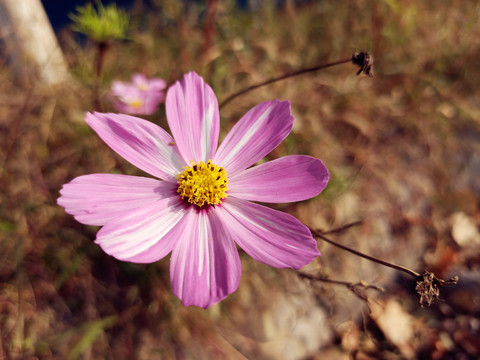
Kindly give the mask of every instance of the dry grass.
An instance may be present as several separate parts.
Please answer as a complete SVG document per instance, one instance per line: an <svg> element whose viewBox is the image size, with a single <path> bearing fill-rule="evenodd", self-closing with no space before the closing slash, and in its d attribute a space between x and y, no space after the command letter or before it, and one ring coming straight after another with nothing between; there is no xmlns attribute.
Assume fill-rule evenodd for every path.
<svg viewBox="0 0 480 360"><path fill-rule="evenodd" d="M143 15L140 10L133 14L132 40L112 45L107 54L100 94L105 95L112 78L128 79L133 71L163 77L172 82L191 69L201 73L212 86L220 101L244 87L291 71L350 56L354 51L370 50L376 59L374 79L356 76L353 64L290 79L251 92L222 107L222 135L254 104L276 98L290 100L296 121L292 133L270 156L300 153L322 158L333 176L327 190L312 201L275 206L291 213L312 228L329 229L362 219L362 225L334 237L342 243L422 272L426 267L443 277L460 274L460 284L441 295L445 300L429 309L420 309L412 280L319 242L322 256L306 269L311 273L354 282L362 280L386 288L385 294L369 293L372 304L381 304L370 319L363 301L343 287L300 281L294 272L267 268L242 254L243 277L238 291L207 311L183 307L170 291L168 258L151 265L121 263L108 256L92 243L98 228L80 225L55 204L61 186L76 176L96 172L118 172L138 175L138 171L110 150L83 122L85 112L93 110L94 48L87 43L81 46L68 30L59 35L74 79L61 89L18 88L5 68L0 74L0 165L1 206L0 229L0 356L6 359L243 359L312 358L316 359L377 358L475 358L478 354L479 275L480 117L479 105L480 7L472 1L415 2L409 1L306 2L302 6L277 9L267 3L254 12L241 12L228 1L219 6L212 46L205 48L203 5L191 5L187 11L182 3L171 0ZM396 341L378 319L393 300L413 316L408 323L413 334L403 342ZM478 230L471 238L452 237L452 228L458 226L458 212ZM149 119L166 127L163 108ZM397 312L390 321L405 320L406 314ZM104 110L111 110L104 98Z"/></svg>

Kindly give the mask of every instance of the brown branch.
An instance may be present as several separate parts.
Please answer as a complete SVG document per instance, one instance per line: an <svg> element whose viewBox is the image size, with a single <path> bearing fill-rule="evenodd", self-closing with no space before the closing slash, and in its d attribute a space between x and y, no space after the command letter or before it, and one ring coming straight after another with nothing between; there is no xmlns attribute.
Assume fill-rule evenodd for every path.
<svg viewBox="0 0 480 360"><path fill-rule="evenodd" d="M349 223L338 228L331 229L327 231L321 231L320 233L323 235L338 233L342 232L351 228L352 227L363 224L362 223L362 221L360 220L350 223Z"/></svg>
<svg viewBox="0 0 480 360"><path fill-rule="evenodd" d="M350 289L358 287L361 287L365 289L373 289L382 292L386 291L381 287L367 284L366 282L362 281L356 283L340 280L335 280L324 277L314 276L306 273L300 272L298 272L299 276L302 278L315 281L319 281L333 284L346 286L346 287Z"/></svg>
<svg viewBox="0 0 480 360"><path fill-rule="evenodd" d="M338 65L347 63L351 62L356 65L360 67L356 74L358 75L362 73L371 77L373 76L372 68L373 62L371 55L367 52L360 52L353 54L349 59L340 60L332 62L309 68L305 68L291 73L286 74L282 76L265 81L261 83L253 85L238 92L230 96L223 101L219 106L220 108L224 106L231 101L237 97L260 87L268 85L278 81L308 73L331 67Z"/></svg>
<svg viewBox="0 0 480 360"><path fill-rule="evenodd" d="M415 278L416 284L415 290L420 297L419 301L421 306L430 305L440 298L440 289L447 285L456 285L459 279L457 275L448 280L444 280L436 277L435 274L427 270L422 274L400 265L394 264L386 261L360 252L338 243L324 236L325 233L332 233L342 231L360 223L356 222L344 226L340 228L325 232L310 229L314 237L319 238L339 248L350 252L358 256L405 273ZM368 299L364 293L360 289L364 289L373 288L378 290L381 289L374 286L368 285L362 282L355 284L343 281L331 280L319 277L314 277L308 274L300 273L301 277L313 280L328 282L347 286L353 292L359 297L367 301Z"/></svg>
<svg viewBox="0 0 480 360"><path fill-rule="evenodd" d="M400 265L394 264L378 258L365 254L353 249L341 244L337 243L330 239L325 237L321 232L311 229L310 229L313 236L321 239L337 247L369 260L405 273L416 278L420 276L420 274L410 269Z"/></svg>
<svg viewBox="0 0 480 360"><path fill-rule="evenodd" d="M95 61L95 72L94 97L94 109L97 111L102 112L102 105L100 97L100 90L103 67L105 56L109 46L107 42L97 42L97 53Z"/></svg>
<svg viewBox="0 0 480 360"><path fill-rule="evenodd" d="M230 96L223 101L219 106L221 108L231 101L237 97L255 89L259 88L263 86L268 85L281 80L311 72L318 71L318 70L350 62L351 58L337 61L330 63L320 65L315 67L302 69L298 71L291 73L256 84L242 90Z"/></svg>
<svg viewBox="0 0 480 360"><path fill-rule="evenodd" d="M333 280L325 277L319 276L314 276L303 272L299 272L298 274L300 278L306 279L311 281L315 281L324 282L336 285L340 285L344 286L360 299L365 301L366 305L370 312L370 308L368 303L369 299L368 294L367 296L366 291L370 289L375 290L381 292L385 292L384 288L378 286L367 284L366 282L362 281L356 283L339 280Z"/></svg>

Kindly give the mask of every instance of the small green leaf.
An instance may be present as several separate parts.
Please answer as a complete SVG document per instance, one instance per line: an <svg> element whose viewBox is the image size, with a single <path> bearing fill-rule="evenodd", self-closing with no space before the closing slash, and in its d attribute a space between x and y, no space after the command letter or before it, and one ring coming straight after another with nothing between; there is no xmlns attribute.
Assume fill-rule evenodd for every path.
<svg viewBox="0 0 480 360"><path fill-rule="evenodd" d="M91 346L102 332L107 328L112 326L116 324L118 320L118 316L112 315L99 320L89 322L83 325L82 328L83 335L68 353L66 357L67 360L71 360L79 358L82 353L90 346Z"/></svg>

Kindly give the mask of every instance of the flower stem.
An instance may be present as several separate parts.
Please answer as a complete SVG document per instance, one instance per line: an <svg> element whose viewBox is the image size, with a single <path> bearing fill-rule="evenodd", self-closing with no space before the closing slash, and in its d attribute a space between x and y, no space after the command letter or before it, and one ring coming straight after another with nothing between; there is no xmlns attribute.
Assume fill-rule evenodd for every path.
<svg viewBox="0 0 480 360"><path fill-rule="evenodd" d="M231 101L237 97L246 93L250 91L272 83L292 77L301 75L306 73L313 72L330 67L350 62L353 60L349 58L313 67L301 69L292 73L286 74L282 76L275 78L253 85L238 92L233 94L224 100L219 106L220 108L224 106Z"/></svg>
<svg viewBox="0 0 480 360"><path fill-rule="evenodd" d="M359 69L356 74L358 75L362 73L368 76L372 77L373 75L372 66L373 68L373 60L371 56L368 52L361 52L353 54L350 58L328 63L309 68L305 68L291 73L286 74L282 76L265 81L261 83L253 85L238 92L233 94L224 100L219 106L220 108L222 107L237 97L250 91L269 84L292 77L298 76L306 73L313 72L338 65L347 63L351 62L359 67Z"/></svg>
<svg viewBox="0 0 480 360"><path fill-rule="evenodd" d="M394 264L360 252L338 243L324 236L324 234L331 233L338 233L362 222L355 222L326 232L310 229L314 237L319 238L337 247L369 260L394 269L405 273L415 278L416 284L415 290L420 297L420 306L430 305L440 298L440 289L447 285L456 285L459 279L457 275L448 280L438 279L433 272L426 270L422 274L400 265ZM322 281L346 286L359 297L367 301L368 299L361 290L372 288L382 291L382 289L374 286L368 285L361 281L360 283L352 283L344 281L326 279L322 277L317 277L300 272L299 276L311 280Z"/></svg>
<svg viewBox="0 0 480 360"><path fill-rule="evenodd" d="M105 57L108 47L108 43L104 42L97 42L97 54L95 62L95 73L94 96L94 107L96 111L102 111L102 106L100 96L100 88L103 65Z"/></svg>
<svg viewBox="0 0 480 360"><path fill-rule="evenodd" d="M360 282L355 283L341 280L337 280L326 278L327 277L314 276L310 274L302 272L298 272L298 275L302 278L310 280L319 281L328 283L333 284L346 286L349 289L357 287L361 287L365 289L374 289L381 292L385 292L385 290L381 287L373 285L370 285L362 281Z"/></svg>
<svg viewBox="0 0 480 360"><path fill-rule="evenodd" d="M371 311L369 304L369 297L366 291L371 289L384 293L385 289L379 286L369 284L363 281L355 283L341 280L336 280L327 278L323 276L316 276L312 275L302 272L298 272L298 276L303 279L306 279L312 281L318 281L336 285L340 285L344 286L360 299L364 301L370 313Z"/></svg>
<svg viewBox="0 0 480 360"><path fill-rule="evenodd" d="M410 269L403 266L391 263L369 255L365 254L353 249L346 246L338 243L326 237L319 231L314 230L310 229L314 237L319 238L337 247L369 260L394 269L405 273L416 278L420 276L420 274Z"/></svg>

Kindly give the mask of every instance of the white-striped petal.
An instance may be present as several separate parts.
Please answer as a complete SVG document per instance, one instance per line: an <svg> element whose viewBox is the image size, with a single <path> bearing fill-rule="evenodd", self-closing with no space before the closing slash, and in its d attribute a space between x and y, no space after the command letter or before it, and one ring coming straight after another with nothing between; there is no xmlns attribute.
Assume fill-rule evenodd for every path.
<svg viewBox="0 0 480 360"><path fill-rule="evenodd" d="M124 213L123 216L116 218L104 225L97 234L96 243L100 245L107 254L111 255L120 260L128 261L134 258L139 262L139 255L144 253L157 244L164 245L161 252L157 245L157 253L156 260L166 255L172 250L178 239L173 239L170 237L165 237L180 221L183 217L185 212L184 204L178 196L174 196L161 199L146 206Z"/></svg>
<svg viewBox="0 0 480 360"><path fill-rule="evenodd" d="M191 208L188 214L184 231L176 247L172 252L170 274L173 292L182 302L186 306L193 305L206 308L218 302L237 289L241 274L241 265L237 250L228 230L228 224L222 223L213 209L210 213Z"/></svg>
<svg viewBox="0 0 480 360"><path fill-rule="evenodd" d="M202 161L206 162L214 156L218 142L219 128L219 113L217 100L215 94L209 85L205 84L202 78L195 73L192 72L185 75L182 81L176 83L169 88L166 98L166 113L169 126L185 162L188 164L192 161L198 162Z"/></svg>
<svg viewBox="0 0 480 360"><path fill-rule="evenodd" d="M224 167L228 175L232 176L252 165L273 150L290 132L293 124L293 118L290 113L290 104L286 101L275 101L261 103L250 110L244 115L230 131L218 149L213 161L216 165Z"/></svg>
<svg viewBox="0 0 480 360"><path fill-rule="evenodd" d="M92 127L105 143L121 156L140 169L152 175L164 180L172 182L176 182L175 175L181 172L185 164L180 155L173 139L167 132L158 126L148 121L135 117L121 114L101 113L87 114L86 122Z"/></svg>

